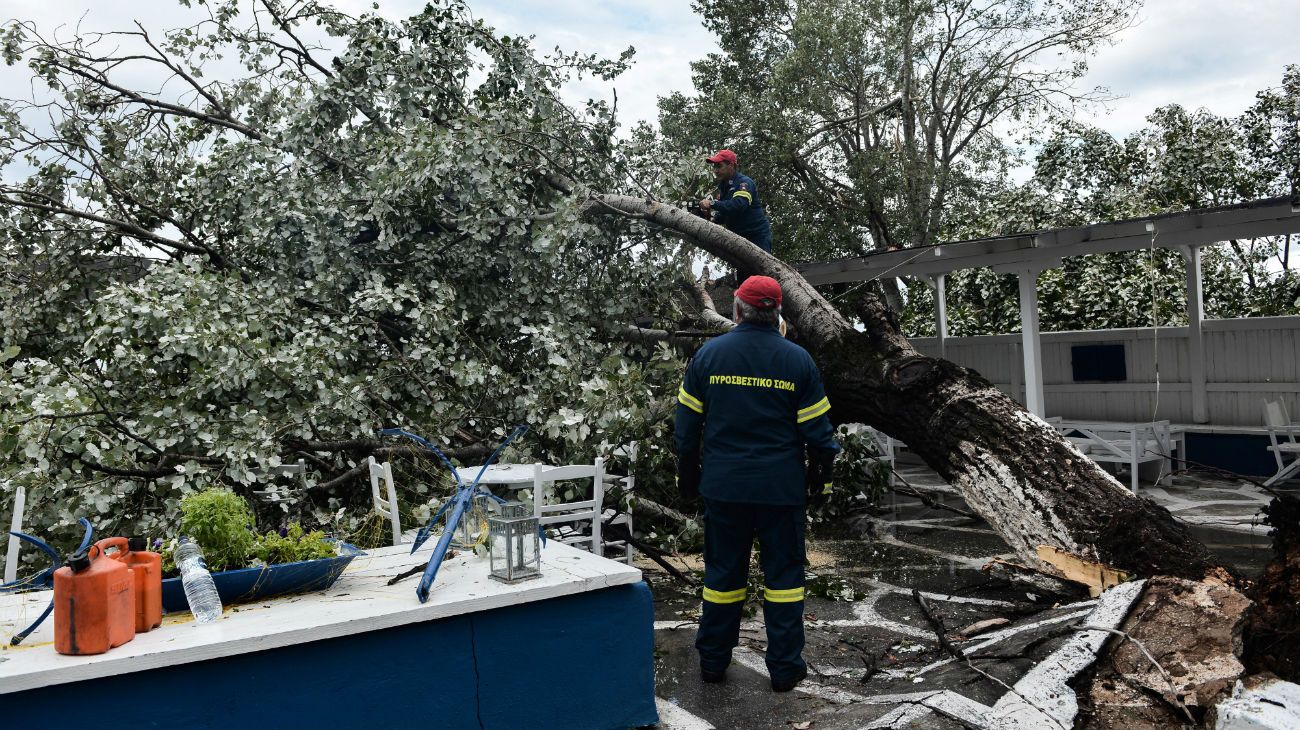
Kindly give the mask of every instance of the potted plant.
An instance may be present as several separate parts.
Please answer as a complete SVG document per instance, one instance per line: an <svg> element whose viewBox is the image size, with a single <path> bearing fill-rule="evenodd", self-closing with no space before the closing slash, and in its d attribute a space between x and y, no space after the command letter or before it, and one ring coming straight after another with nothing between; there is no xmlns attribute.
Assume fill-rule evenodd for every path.
<svg viewBox="0 0 1300 730"><path fill-rule="evenodd" d="M306 531L296 522L281 530L258 535L253 514L244 500L229 490L212 489L189 494L181 501L181 526L179 534L191 537L200 547L224 605L261 599L279 595L324 589L335 581L354 557L362 552L349 544L329 540L321 531ZM163 580L163 609L168 612L189 610L179 576ZM164 575L176 575L176 570L172 556L177 540L173 540L163 548Z"/></svg>

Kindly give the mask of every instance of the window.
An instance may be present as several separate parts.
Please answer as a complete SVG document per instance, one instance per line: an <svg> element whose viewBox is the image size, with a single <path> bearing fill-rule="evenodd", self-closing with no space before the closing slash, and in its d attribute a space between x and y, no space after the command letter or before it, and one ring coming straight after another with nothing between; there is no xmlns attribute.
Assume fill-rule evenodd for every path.
<svg viewBox="0 0 1300 730"><path fill-rule="evenodd" d="M1121 344L1099 344L1097 345L1074 345L1071 349L1071 360L1074 382L1123 382L1127 380L1125 356L1125 346Z"/></svg>

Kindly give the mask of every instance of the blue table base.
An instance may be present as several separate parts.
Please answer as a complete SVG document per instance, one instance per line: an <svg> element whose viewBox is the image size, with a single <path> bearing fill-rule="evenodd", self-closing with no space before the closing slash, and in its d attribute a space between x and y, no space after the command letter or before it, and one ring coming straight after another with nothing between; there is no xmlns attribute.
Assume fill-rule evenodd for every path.
<svg viewBox="0 0 1300 730"><path fill-rule="evenodd" d="M648 587L638 583L477 613L269 650L2 695L6 728L78 727L99 730L157 728L311 728L433 728L477 730L558 729L622 730L656 723L653 669L653 607Z"/></svg>

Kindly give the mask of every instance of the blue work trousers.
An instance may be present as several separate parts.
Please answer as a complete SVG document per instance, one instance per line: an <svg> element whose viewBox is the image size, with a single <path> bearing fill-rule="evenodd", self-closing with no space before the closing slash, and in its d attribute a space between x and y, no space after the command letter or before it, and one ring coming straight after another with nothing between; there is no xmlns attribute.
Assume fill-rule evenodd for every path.
<svg viewBox="0 0 1300 730"><path fill-rule="evenodd" d="M732 651L738 644L740 624L747 595L750 552L755 537L759 544L759 560L764 576L763 614L768 638L766 662L771 678L779 681L795 676L806 667L801 655L804 644L803 611L804 607L805 507L722 502L705 499L705 585L702 615L696 641L702 669L721 673L730 663Z"/></svg>

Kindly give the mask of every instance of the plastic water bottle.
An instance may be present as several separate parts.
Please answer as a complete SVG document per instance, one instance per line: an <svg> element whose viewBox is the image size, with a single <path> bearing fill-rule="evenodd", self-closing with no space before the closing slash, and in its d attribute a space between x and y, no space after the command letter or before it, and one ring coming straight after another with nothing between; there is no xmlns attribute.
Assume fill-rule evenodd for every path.
<svg viewBox="0 0 1300 730"><path fill-rule="evenodd" d="M188 603L197 623L201 624L216 621L222 614L221 600L212 577L206 566L199 546L187 537L182 537L175 551L174 558L181 575L182 586Z"/></svg>

